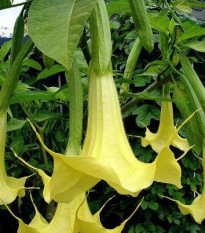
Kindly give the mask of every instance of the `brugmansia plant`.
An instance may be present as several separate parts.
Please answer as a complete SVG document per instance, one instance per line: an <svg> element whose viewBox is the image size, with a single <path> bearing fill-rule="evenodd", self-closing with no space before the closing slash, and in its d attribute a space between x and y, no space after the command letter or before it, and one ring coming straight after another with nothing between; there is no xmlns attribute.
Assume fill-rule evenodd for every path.
<svg viewBox="0 0 205 233"><path fill-rule="evenodd" d="M107 229L101 224L100 214L107 203L96 213L92 214L88 202L86 193L102 180L120 194L136 197L145 189L149 188L155 181L174 185L178 188L182 188L182 173L179 161L192 149L198 155L203 154L202 167L205 168L204 162L205 118L204 114L205 94L204 87L186 55L187 50L183 46L181 42L184 38L189 38L178 25L182 23L166 1L167 8L174 15L170 22L162 15L157 17L152 14L148 15L144 0L124 0L125 6L132 15L137 36L129 55L123 76L124 82L120 88L121 98L130 91L135 68L143 47L150 54L154 48L154 40L152 28L159 31L160 37L160 47L162 54L162 61L153 63L147 69L143 75L157 73L154 83L141 94L149 99L154 98L148 93L162 86L163 92L162 97L154 97L157 101L161 101L161 111L158 130L154 134L146 127L145 137L141 137L142 148L150 145L157 156L150 163L142 162L135 156L127 137L123 123L118 94L113 76L111 31L107 8L104 0L50 0L34 0L28 14L28 33L31 38L23 45L24 23L23 13L28 5L27 3L16 22L11 48L10 62L6 76L0 92L0 133L1 137L0 148L0 204L5 205L10 213L17 219L19 224L18 233L97 233L118 233L122 231L126 223L135 213L143 202L139 203L133 212L120 225L113 229ZM7 176L5 165L5 154L7 122L7 114L11 101L15 96L24 61L35 45L43 54L43 59L48 72L55 74L54 66L61 72L66 71L66 84L69 88L69 136L65 153L54 152L44 141L42 130L46 128L47 122L42 128L35 124L32 118L28 120L40 143L45 157L49 154L53 159L53 170L51 175L31 164L13 152L16 157L23 165L38 174L41 178L44 186L43 197L48 204L53 205L54 213L50 223L41 215L31 196L31 200L35 210L35 215L28 225L12 211L8 205L15 200L18 195L21 199L25 194L25 189L32 189L37 187L24 187L27 177L17 178ZM205 193L204 188L191 205L185 205L180 201L166 196L160 198L167 198L175 202L183 215L191 214L197 223L201 223L205 217L204 207L205 201ZM79 66L79 53L84 55L88 61L88 80L89 84L88 99L88 122L84 141L82 146L83 130L83 103L84 99L83 92L82 73ZM174 125L173 101L183 116L183 123L178 126ZM127 103L123 109L128 109L137 102L137 98ZM84 41L83 32L89 32L89 45ZM180 129L185 128L187 138L180 136ZM84 43L86 48L81 51L77 48L79 43ZM155 70L151 67L159 63L163 64ZM176 155L174 147L182 151L180 155ZM167 23L161 27L157 20ZM24 113L29 117L29 113L23 108ZM37 67L36 63L32 61L32 66ZM175 79L174 75L178 75L179 79ZM60 65L54 65L56 60ZM181 6L172 5L176 8Z"/></svg>

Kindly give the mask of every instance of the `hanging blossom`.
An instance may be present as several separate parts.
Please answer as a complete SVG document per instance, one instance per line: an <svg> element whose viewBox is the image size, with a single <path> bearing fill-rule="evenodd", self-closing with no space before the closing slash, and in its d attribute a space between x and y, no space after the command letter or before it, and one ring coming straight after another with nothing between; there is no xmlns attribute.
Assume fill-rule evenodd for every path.
<svg viewBox="0 0 205 233"><path fill-rule="evenodd" d="M181 189L181 169L170 147L175 137L171 138L158 154L154 162L150 163L144 163L138 160L133 153L127 138L123 124L117 92L112 74L111 61L112 47L109 24L109 19L107 14L105 2L103 0L99 0L92 13L90 18L90 22L92 45L92 58L89 69L89 82L88 125L85 142L80 156L66 156L52 151L45 145L35 127L31 124L40 142L45 149L54 159L54 170L44 196L47 202L53 199L58 202L70 202L78 195L91 188L101 180L105 181L119 193L122 194L137 196L140 191L148 187L155 181L173 184ZM179 127L176 132L178 133Z"/></svg>
<svg viewBox="0 0 205 233"><path fill-rule="evenodd" d="M100 219L100 213L104 206L99 210L96 214L92 215L88 206L87 200L84 193L76 197L75 197L73 201L67 204L62 203L58 205L54 216L50 223L47 222L39 212L33 201L31 196L32 202L34 206L35 211L35 215L30 224L25 224L21 219L14 215L12 211L7 207L11 214L18 220L19 224L18 233L63 233L80 233L78 232L85 233L120 233L123 229L128 220L132 217L139 207L141 202L137 207L128 219L127 219L117 227L113 229L107 229L102 226Z"/></svg>
<svg viewBox="0 0 205 233"><path fill-rule="evenodd" d="M170 149L170 145L181 128L192 116L191 116L180 126L157 156L154 162L150 163L144 163L140 161L134 156L126 136L122 121L119 103L115 86L111 73L101 76L99 76L91 70L89 80L90 80L89 95L89 116L87 133L84 146L81 155L77 156L67 156L54 152L45 146L40 136L32 124L33 129L42 145L54 159L54 170L50 180L49 187L44 190L44 197L48 203L52 198L58 202L69 202L77 195L87 190L92 187L102 179L104 180L121 194L128 194L136 197L141 190L150 186L155 181L173 184L181 189L181 169L173 153Z"/></svg>
<svg viewBox="0 0 205 233"><path fill-rule="evenodd" d="M1 138L0 147L0 196L0 205L4 203L8 204L12 202L16 199L17 196L22 197L25 195L25 185L26 179L29 177L17 178L7 176L6 170L5 167L5 152L6 138L7 118L7 110L1 110L0 113L0 140Z"/></svg>
<svg viewBox="0 0 205 233"><path fill-rule="evenodd" d="M162 104L160 117L160 121L159 128L157 132L158 133L152 133L147 127L146 130L146 134L144 138L142 138L141 142L143 147L145 147L149 145L151 145L152 149L156 151L158 153L170 142L170 145L171 145L185 152L189 150L190 148L187 139L183 138L179 136L177 128L174 125L173 110L172 103L163 101ZM170 140L173 136L174 135L175 135L173 139L172 138L171 143Z"/></svg>
<svg viewBox="0 0 205 233"><path fill-rule="evenodd" d="M201 224L201 223L205 218L205 207L204 209L205 203L205 141L204 139L203 152L203 157L202 161L203 171L203 189L202 194L198 194L198 195L192 203L191 205L186 205L177 200L172 199L168 197L165 197L175 202L178 206L182 214L185 215L191 214L197 223Z"/></svg>

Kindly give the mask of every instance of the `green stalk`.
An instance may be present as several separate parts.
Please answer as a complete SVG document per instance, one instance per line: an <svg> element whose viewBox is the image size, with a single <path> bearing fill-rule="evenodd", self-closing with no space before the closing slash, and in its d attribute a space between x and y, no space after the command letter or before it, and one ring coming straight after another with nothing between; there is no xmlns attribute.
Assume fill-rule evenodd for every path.
<svg viewBox="0 0 205 233"><path fill-rule="evenodd" d="M205 89L198 76L192 66L189 60L185 55L181 55L181 63L183 70L186 75L186 77L194 90L196 95L197 96L202 107L205 112Z"/></svg>
<svg viewBox="0 0 205 233"><path fill-rule="evenodd" d="M82 87L81 76L77 62L74 55L73 63L71 71L70 71L67 79L69 88L69 92L70 96L69 104L70 120L69 137L66 151L66 155L79 155L81 151L82 130L83 112L83 91Z"/></svg>
<svg viewBox="0 0 205 233"><path fill-rule="evenodd" d="M128 57L128 58L124 74L124 78L129 80L131 79L137 62L142 48L142 45L139 38L138 37L135 41L130 53ZM120 91L121 93L125 91L128 92L129 90L129 83L123 83L122 87Z"/></svg>
<svg viewBox="0 0 205 233"><path fill-rule="evenodd" d="M0 94L0 109L7 109L9 105L9 100L10 98L13 94L17 86L22 64L23 59L27 56L32 49L34 45L30 38L22 48L18 54L16 58L8 72L6 79L6 80L3 85Z"/></svg>
<svg viewBox="0 0 205 233"><path fill-rule="evenodd" d="M10 62L11 66L15 60L16 57L20 51L23 45L24 31L24 23L23 10L22 10L15 23L13 34L11 50Z"/></svg>
<svg viewBox="0 0 205 233"><path fill-rule="evenodd" d="M106 6L104 2L105 1L99 0L91 14L89 21L90 25L90 30L92 39L91 44L91 51L92 51L91 55L92 59L91 60L91 64L93 61L94 65L90 65L97 75L101 76L107 72L110 72L111 65L112 45L110 29L109 24L109 19L107 13Z"/></svg>

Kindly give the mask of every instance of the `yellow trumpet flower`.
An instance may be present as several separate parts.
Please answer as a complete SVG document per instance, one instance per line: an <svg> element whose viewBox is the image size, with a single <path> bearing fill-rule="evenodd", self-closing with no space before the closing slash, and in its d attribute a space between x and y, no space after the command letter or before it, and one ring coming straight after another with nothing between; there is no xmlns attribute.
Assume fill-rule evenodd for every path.
<svg viewBox="0 0 205 233"><path fill-rule="evenodd" d="M103 227L100 221L100 213L104 206L94 215L91 214L85 195L86 194L82 194L77 196L73 201L67 204L62 203L57 206L56 212L51 222L49 223L45 220L39 212L31 197L31 199L34 206L35 211L35 215L33 219L30 224L26 224L19 218L13 214L11 210L7 207L11 214L18 220L19 224L18 233L63 233L97 233L120 233L124 227L126 223L133 215L139 207L141 202L137 207L128 219L127 219L117 227L113 229L107 229Z"/></svg>
<svg viewBox="0 0 205 233"><path fill-rule="evenodd" d="M92 187L101 180L104 180L121 194L128 194L136 197L141 190L150 186L155 181L170 183L175 185L181 189L181 169L169 147L172 140L161 150L154 162L150 163L144 163L138 160L134 155L127 139L123 125L118 98L114 82L111 73L107 73L106 75L98 76L95 72L91 70L90 75L89 108L88 128L84 146L81 155L77 156L67 156L60 154L54 152L45 146L40 136L33 125L31 124L40 142L45 149L54 159L54 170L50 182L49 188L50 194L48 196L58 202L70 202L76 196Z"/></svg>
<svg viewBox="0 0 205 233"><path fill-rule="evenodd" d="M175 136L170 145L171 145L183 151L188 151L190 148L187 139L180 137L177 129L175 125L174 127L173 114L173 110L172 103L163 101L162 104L160 117L160 121L159 128L157 132L158 133L152 133L147 127L146 130L146 134L144 138L142 138L141 142L143 147L150 145L154 151L155 150L158 154L170 140L173 136L174 134Z"/></svg>
<svg viewBox="0 0 205 233"><path fill-rule="evenodd" d="M111 64L112 44L108 17L105 3L103 0L99 0L96 5L90 17L90 25L92 42L91 47L92 58L89 69L89 102L88 125L86 137L82 152L79 156L71 155L66 156L55 152L46 147L40 136L33 125L31 124L40 142L45 149L54 159L54 170L50 180L48 197L58 202L70 202L78 195L83 193L95 185L101 180L105 181L119 193L128 195L137 196L140 191L150 186L155 181L170 183L175 185L180 188L181 186L181 169L169 147L172 142L172 137L160 152L154 162L150 163L144 163L138 160L133 153L126 136L125 130L123 125L118 96L112 74Z"/></svg>
<svg viewBox="0 0 205 233"><path fill-rule="evenodd" d="M19 178L19 179L12 177L8 177L6 173L5 166L5 152L6 136L7 116L7 110L1 110L0 113L0 141L1 139L0 146L0 191L1 189L0 196L0 205L4 204L2 203L6 203L8 204L12 202L16 199L17 196L22 197L25 195L25 187L24 187L26 180L28 177Z"/></svg>

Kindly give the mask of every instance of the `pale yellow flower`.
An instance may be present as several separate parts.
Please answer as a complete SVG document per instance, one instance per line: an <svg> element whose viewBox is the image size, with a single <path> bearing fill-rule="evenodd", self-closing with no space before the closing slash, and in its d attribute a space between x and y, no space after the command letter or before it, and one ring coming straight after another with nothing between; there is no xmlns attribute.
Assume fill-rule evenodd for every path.
<svg viewBox="0 0 205 233"><path fill-rule="evenodd" d="M30 224L26 224L19 218L13 214L11 210L7 207L11 214L18 220L19 224L18 233L80 233L120 233L124 227L126 223L133 215L139 207L141 202L137 207L128 219L127 219L117 227L113 229L107 229L102 226L100 219L100 213L103 207L94 215L91 214L85 195L86 194L82 194L76 197L75 197L73 201L67 204L58 204L55 215L49 224L46 220L45 220L39 212L32 199L35 210L35 215L33 219Z"/></svg>
<svg viewBox="0 0 205 233"><path fill-rule="evenodd" d="M160 121L159 128L157 132L158 133L152 133L147 127L146 130L146 135L141 141L143 147L150 145L154 151L155 150L158 153L169 143L171 138L175 135L171 142L170 146L171 145L183 151L188 151L190 148L187 139L183 138L179 136L177 128L174 125L173 110L172 103L163 101L162 104L160 117Z"/></svg>
<svg viewBox="0 0 205 233"><path fill-rule="evenodd" d="M0 159L0 205L4 203L8 204L12 202L16 199L17 196L22 197L25 195L25 187L24 187L26 180L29 177L17 178L7 176L6 170L5 167L5 152L6 138L7 118L7 110L3 110L1 111L0 112Z"/></svg>
<svg viewBox="0 0 205 233"><path fill-rule="evenodd" d="M150 186L155 181L174 184L181 189L181 169L174 155L169 146L172 142L172 139L165 145L156 158L154 162L150 163L144 163L138 160L134 155L127 139L123 125L118 98L113 78L110 72L101 76L99 76L91 69L89 80L90 80L89 95L89 113L87 134L81 155L77 156L67 156L54 152L46 147L33 125L32 126L40 142L45 149L54 159L54 170L51 178L49 187L46 191L51 192L44 197L48 202L52 199L58 202L70 202L76 196L91 188L101 180L104 180L121 194L128 194L136 197L140 191ZM49 201L46 197L50 197Z"/></svg>

